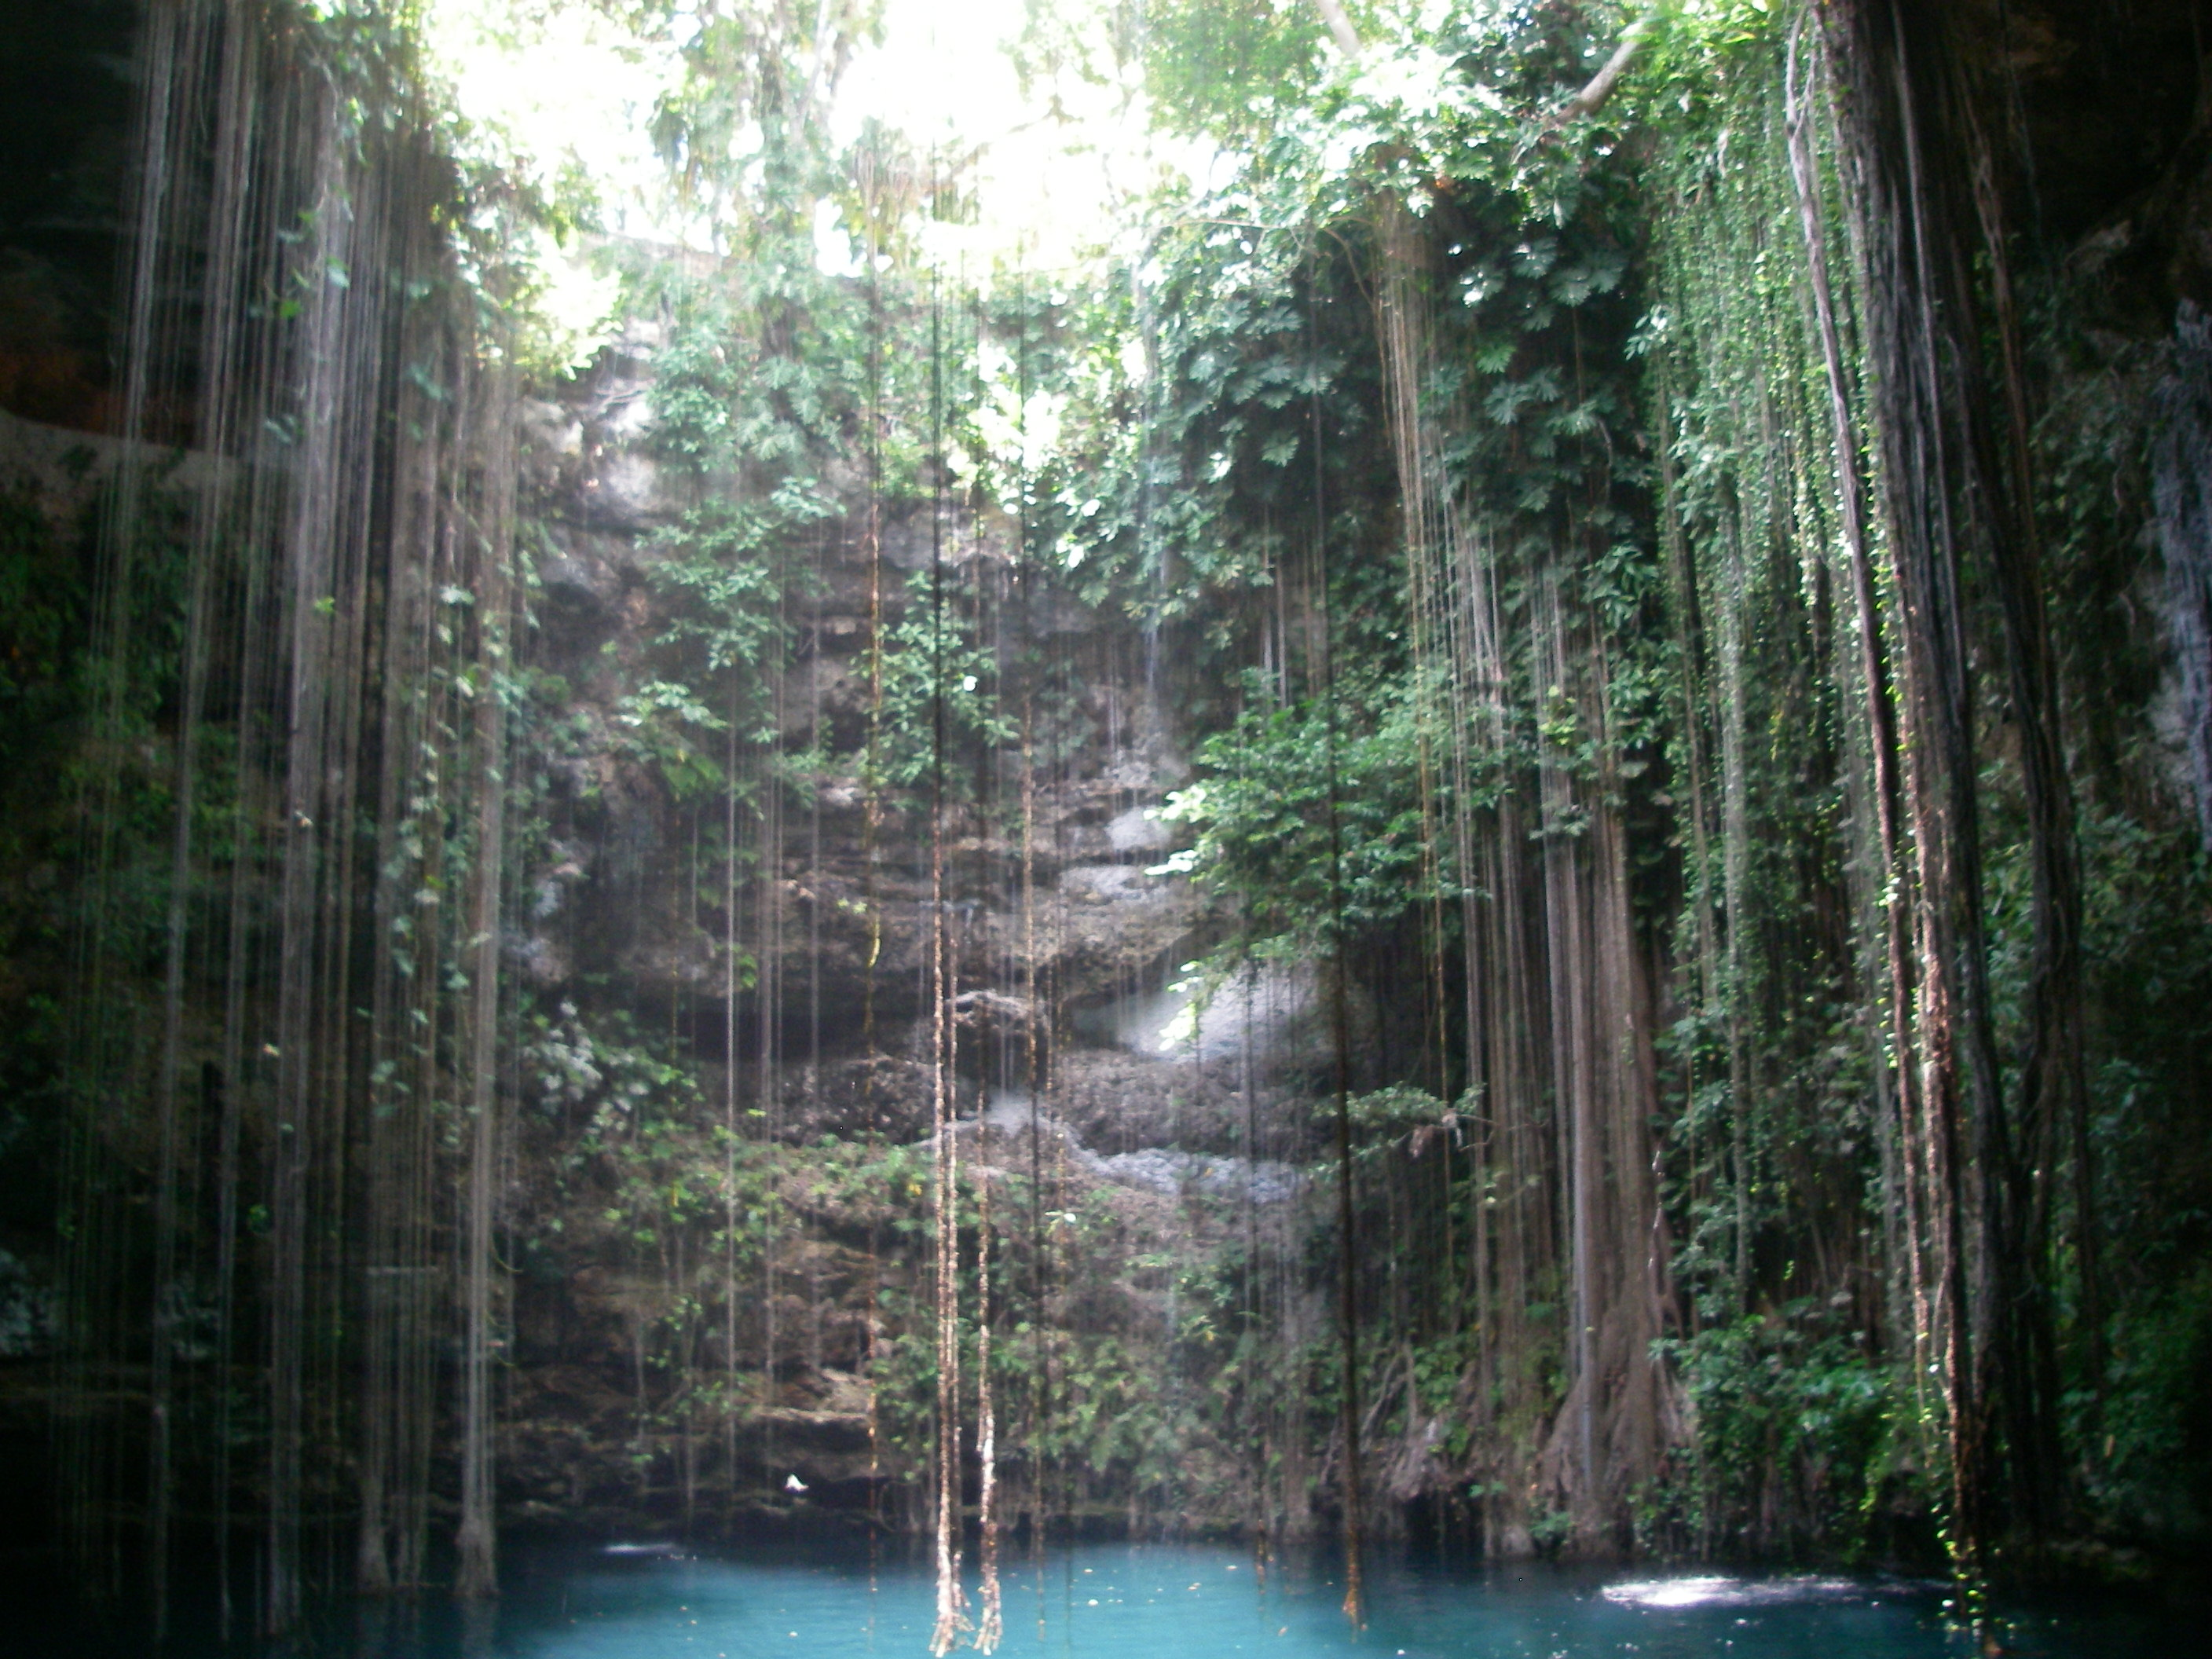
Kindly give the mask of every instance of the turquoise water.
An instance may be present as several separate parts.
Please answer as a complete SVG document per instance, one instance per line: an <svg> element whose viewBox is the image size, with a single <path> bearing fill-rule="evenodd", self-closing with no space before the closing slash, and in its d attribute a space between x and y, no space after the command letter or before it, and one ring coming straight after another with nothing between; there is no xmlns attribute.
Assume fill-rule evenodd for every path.
<svg viewBox="0 0 2212 1659"><path fill-rule="evenodd" d="M1834 1576L1520 1567L1451 1569L1377 1563L1370 1571L1370 1620L1355 1631L1340 1613L1341 1583L1332 1568L1279 1563L1264 1574L1249 1551L1228 1546L1090 1546L1049 1553L1042 1562L1011 1551L1004 1571L1004 1655L1077 1659L1971 1659L1975 1647L1948 1616L1944 1589L1920 1582ZM927 1561L827 1543L711 1555L653 1545L507 1551L503 1598L464 1619L447 1599L324 1604L303 1638L250 1650L268 1659L924 1659L934 1606ZM2201 1620L2138 1604L2046 1602L2008 1609L2005 1650L2027 1659L2184 1659L2212 1652ZM0 1650L110 1659L150 1651L141 1634L44 1626L53 1609L0 1594ZM213 1644L211 1607L179 1608L169 1659L209 1659L250 1651Z"/></svg>
<svg viewBox="0 0 2212 1659"><path fill-rule="evenodd" d="M1658 1659L1923 1659L1970 1654L1973 1645L1950 1625L1941 1588L1903 1582L1811 1576L1751 1577L1526 1569L1480 1571L1382 1568L1372 1574L1369 1623L1355 1632L1340 1612L1341 1583L1328 1570L1260 1571L1251 1554L1225 1546L1091 1547L1008 1563L1004 1574L1004 1654L1088 1659L1314 1659L1342 1655L1370 1659L1583 1659L1628 1654ZM497 1633L482 1650L512 1659L898 1659L925 1655L933 1611L933 1585L923 1564L605 1555L548 1564L501 1607ZM2183 1652L2141 1614L2021 1610L2013 1618L2009 1650L2073 1659Z"/></svg>

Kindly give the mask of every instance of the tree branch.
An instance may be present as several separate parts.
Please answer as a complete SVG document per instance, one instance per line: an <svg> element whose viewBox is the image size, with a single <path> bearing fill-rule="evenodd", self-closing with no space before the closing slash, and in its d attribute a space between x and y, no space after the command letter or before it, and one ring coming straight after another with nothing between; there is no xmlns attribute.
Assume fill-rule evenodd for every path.
<svg viewBox="0 0 2212 1659"><path fill-rule="evenodd" d="M1362 43L1340 0L1316 0L1316 6L1327 24L1336 47L1346 59L1356 59L1362 52Z"/></svg>
<svg viewBox="0 0 2212 1659"><path fill-rule="evenodd" d="M1556 128L1596 113L1606 103L1652 27L1656 13L1647 13L1626 28L1614 53L1583 88L1553 113L1546 125ZM1334 8L1334 0L1322 0L1325 5Z"/></svg>

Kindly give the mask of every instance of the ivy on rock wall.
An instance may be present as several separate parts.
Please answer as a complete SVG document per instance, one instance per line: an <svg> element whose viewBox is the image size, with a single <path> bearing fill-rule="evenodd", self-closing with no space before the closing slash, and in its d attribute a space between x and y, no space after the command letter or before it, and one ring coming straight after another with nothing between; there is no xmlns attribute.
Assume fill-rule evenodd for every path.
<svg viewBox="0 0 2212 1659"><path fill-rule="evenodd" d="M1889 46L1811 7L1659 8L1612 100L1590 117L1568 100L1626 20L1601 8L1389 21L1332 68L1303 21L1271 38L1315 76L1310 100L1226 108L1184 94L1168 118L1220 135L1248 155L1232 187L1189 213L1218 277L1254 282L1270 244L1296 250L1316 369L1322 315L1334 319L1310 428L1261 451L1295 466L1298 439L1354 432L1330 399L1380 400L1384 421L1337 445L1358 465L1302 480L1328 668L1294 686L1265 621L1248 632L1247 713L1206 747L1178 809L1202 834L1181 862L1237 898L1248 936L1321 937L1353 914L1425 968L1427 1012L1382 1066L1479 1103L1452 1182L1533 1184L1576 1257L1581 1129L1570 1049L1533 1057L1486 1024L1493 995L1515 1024L1576 1018L1559 918L1580 908L1598 951L1624 955L1626 1042L1589 1062L1620 1079L1656 1132L1661 1346L1680 1392L1632 1507L1653 1534L1711 1550L1753 1543L1901 1547L1932 1510L1962 1559L1987 1563L2113 1510L2096 1431L2113 1371L2110 1244L2148 1208L2107 1164L2116 1109L2068 1093L2072 1036L2090 1018L2086 1077L2130 1075L2171 1037L2092 1012L2137 972L2128 952L2083 956L2088 983L2070 990L2071 929L2106 927L2144 875L2129 837L2184 891L2197 880L2149 729L2150 678L2113 683L2039 607L2100 629L2138 563L2154 344L2087 343L2066 304L2081 270L2002 227L2037 210L2025 137L1912 234L1977 249L1978 271L1929 301L1991 332L1936 372L1922 414L1874 394L1923 370L1926 347L1868 320L1866 295L1893 288L1864 216L1899 137L1868 130L1852 78ZM1903 459L1946 419L1993 515L1929 571L1910 562ZM2011 25L1978 15L1903 45L1963 147L1998 142L1992 64ZM1237 478L1249 392L1195 352L1218 390L1177 427L1189 488ZM1491 1278L1522 1245L1497 1211L1462 1234L1470 1323L1556 1294ZM1571 1465L1537 1459L1532 1481L1473 1482L1489 1522L1512 1536L1516 1505L1574 1504ZM2157 240L2187 191L2185 151L2146 209L2099 235ZM1530 1401L1537 1447L1577 1414L1572 1355ZM1389 1227L1362 1238L1363 1285L1410 1245ZM2119 1112L2196 1110L2182 1082ZM1328 769L1359 806L1327 824ZM1523 838L1575 850L1512 866ZM1385 785L1364 758L1370 742L1398 761ZM2162 1293L2141 1315L2178 1332Z"/></svg>

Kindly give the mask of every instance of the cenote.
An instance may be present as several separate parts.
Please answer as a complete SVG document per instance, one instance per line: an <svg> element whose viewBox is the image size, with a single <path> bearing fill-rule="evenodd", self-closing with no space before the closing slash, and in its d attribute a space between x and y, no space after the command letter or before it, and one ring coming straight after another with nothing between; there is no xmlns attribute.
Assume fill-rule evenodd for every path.
<svg viewBox="0 0 2212 1659"><path fill-rule="evenodd" d="M0 5L0 1645L35 1625L59 1650L559 1656L842 1654L2108 1655L2185 1645L2212 1528L2212 59L2197 0L12 0Z"/></svg>

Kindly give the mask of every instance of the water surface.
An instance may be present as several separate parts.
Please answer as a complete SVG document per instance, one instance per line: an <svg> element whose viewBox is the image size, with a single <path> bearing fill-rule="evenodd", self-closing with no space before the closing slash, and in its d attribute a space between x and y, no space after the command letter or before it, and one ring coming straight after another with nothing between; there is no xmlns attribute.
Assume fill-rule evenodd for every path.
<svg viewBox="0 0 2212 1659"><path fill-rule="evenodd" d="M1532 1566L1480 1570L1380 1566L1370 1574L1369 1621L1355 1631L1340 1613L1341 1582L1328 1567L1262 1566L1249 1551L1224 1546L1095 1546L1006 1562L1002 1654L1083 1659L1587 1659L1626 1654L1667 1659L1947 1659L1974 1650L1951 1618L1943 1587L1907 1581L1826 1576L1595 1571ZM901 1659L926 1654L935 1603L927 1564L912 1560L658 1555L619 1551L536 1561L500 1611L497 1632L479 1650L508 1659ZM2153 1615L2111 1607L2013 1609L2010 1650L2053 1659L2103 1659L2174 1650Z"/></svg>
<svg viewBox="0 0 2212 1659"><path fill-rule="evenodd" d="M1975 1645L1957 1628L1942 1585L1878 1577L1507 1566L1486 1569L1379 1565L1370 1571L1370 1619L1356 1631L1340 1613L1341 1581L1330 1565L1259 1562L1248 1549L1213 1545L1087 1546L1036 1558L1010 1550L1004 1568L1004 1655L1030 1659L1972 1659ZM925 1559L837 1543L719 1553L618 1541L607 1546L508 1551L504 1597L465 1618L441 1595L410 1601L326 1603L308 1637L259 1653L368 1659L923 1659L933 1616L933 1588ZM2191 1620L2138 1604L2049 1602L2007 1608L2007 1650L2027 1659L2129 1659L2212 1651ZM206 1610L181 1610L171 1656L197 1659L232 1652L211 1643ZM143 1642L76 1636L64 1644L76 1659L143 1653Z"/></svg>

